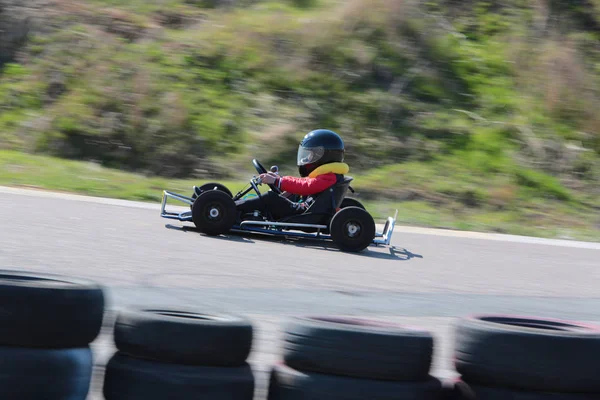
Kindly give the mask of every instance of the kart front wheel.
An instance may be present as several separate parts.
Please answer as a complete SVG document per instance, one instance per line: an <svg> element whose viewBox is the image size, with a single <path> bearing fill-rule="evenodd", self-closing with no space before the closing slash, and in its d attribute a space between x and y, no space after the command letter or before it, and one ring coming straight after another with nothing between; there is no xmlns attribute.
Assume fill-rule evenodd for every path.
<svg viewBox="0 0 600 400"><path fill-rule="evenodd" d="M371 215L363 209L355 206L351 206L342 209L333 216L330 225L330 233L333 241L342 251L355 252L359 252L363 250L371 244L375 236L376 230L375 223Z"/></svg>
<svg viewBox="0 0 600 400"><path fill-rule="evenodd" d="M209 182L197 188L197 190L201 193L210 190L219 190L224 192L230 196L231 197L233 197L233 195L229 189L225 186L219 183ZM195 190L191 197L194 202L198 195ZM191 210L192 206L190 206Z"/></svg>
<svg viewBox="0 0 600 400"><path fill-rule="evenodd" d="M236 208L235 203L231 197L226 193L219 190L210 190L202 193L194 202L192 206L192 219L199 231L208 235L214 236L228 232L233 227L236 217Z"/></svg>

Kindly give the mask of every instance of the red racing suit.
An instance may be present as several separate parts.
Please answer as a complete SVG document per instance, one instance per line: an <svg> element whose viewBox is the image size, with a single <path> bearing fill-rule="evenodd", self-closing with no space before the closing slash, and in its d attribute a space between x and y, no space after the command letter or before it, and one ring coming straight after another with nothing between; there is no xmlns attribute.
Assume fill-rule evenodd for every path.
<svg viewBox="0 0 600 400"><path fill-rule="evenodd" d="M336 183L338 174L342 175L348 173L349 169L348 165L344 163L329 163L316 168L308 177L298 178L289 176L279 177L274 184L283 191L299 195L303 197L313 195L321 192L325 190Z"/></svg>

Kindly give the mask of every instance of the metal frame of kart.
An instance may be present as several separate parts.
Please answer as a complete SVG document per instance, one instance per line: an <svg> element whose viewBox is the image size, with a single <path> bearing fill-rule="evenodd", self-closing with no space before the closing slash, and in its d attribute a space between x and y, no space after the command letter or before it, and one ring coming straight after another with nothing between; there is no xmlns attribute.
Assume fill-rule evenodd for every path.
<svg viewBox="0 0 600 400"><path fill-rule="evenodd" d="M233 232L250 232L292 237L298 237L325 240L331 240L331 236L320 231L330 228L326 225L293 223L269 221L242 221L240 225L236 225L230 230ZM165 190L164 189L161 207L161 217L186 222L193 222L191 210L179 213L166 211L167 200L170 198L177 200L190 206L195 202L193 198ZM376 245L390 245L395 226L398 211L396 210L394 217L388 217L382 233L376 232L375 237L372 243ZM300 228L316 229L317 233L296 232L283 229L293 229ZM251 186L258 192L255 182L251 180Z"/></svg>

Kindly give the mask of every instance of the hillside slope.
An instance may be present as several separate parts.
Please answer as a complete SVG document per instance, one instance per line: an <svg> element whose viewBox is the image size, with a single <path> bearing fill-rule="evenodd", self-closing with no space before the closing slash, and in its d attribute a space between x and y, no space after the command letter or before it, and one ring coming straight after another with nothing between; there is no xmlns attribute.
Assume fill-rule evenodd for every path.
<svg viewBox="0 0 600 400"><path fill-rule="evenodd" d="M17 1L0 0L0 26L5 28L0 40L3 68L0 77L0 148L97 161L109 167L168 177L239 177L254 156L266 164L279 163L285 172L292 172L298 140L308 131L320 126L339 130L348 144L348 160L366 198L418 202L459 216L501 214L523 223L565 223L600 230L600 101L598 73L600 69L600 1L594 0L563 2L554 0L458 1L346 0L244 1L228 0L31 0L26 8Z"/></svg>

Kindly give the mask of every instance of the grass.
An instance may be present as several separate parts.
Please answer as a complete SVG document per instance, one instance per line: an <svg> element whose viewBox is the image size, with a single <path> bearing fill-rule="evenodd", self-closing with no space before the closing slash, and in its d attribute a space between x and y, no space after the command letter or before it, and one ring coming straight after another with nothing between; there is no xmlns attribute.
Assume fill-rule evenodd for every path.
<svg viewBox="0 0 600 400"><path fill-rule="evenodd" d="M0 184L10 186L27 187L66 192L70 192L93 196L141 201L160 202L162 198L162 191L166 189L185 193L190 192L193 185L208 182L200 180L168 180L164 178L148 177L142 175L118 171L100 166L96 163L60 159L46 156L34 156L22 153L9 151L0 151ZM223 183L235 188L240 182L223 181Z"/></svg>
<svg viewBox="0 0 600 400"><path fill-rule="evenodd" d="M412 1L386 0L317 1L311 8L294 1L240 1L126 0L60 0L57 11L61 19L48 19L48 33L32 34L19 59L5 67L0 76L0 136L10 149L26 149L59 156L101 160L106 166L131 168L164 176L190 176L209 154L220 154L227 165L257 151L271 158L265 162L280 162L288 158L288 146L308 130L325 126L341 131L352 149L354 160L375 167L416 159L425 163L432 153L462 150L476 164L491 161L482 130L504 127L509 131L529 129L534 137L503 137L493 142L497 148L523 143L515 154L533 162L546 174L553 162L562 163L567 174L574 168L570 154L558 158L544 151L530 151L542 141L558 145L569 139L592 150L599 141L596 111L599 105L594 76L585 67L579 48L592 39L585 36L553 37L539 45L525 43L521 38L529 33L522 16L534 11L514 0L497 9L477 0L471 13L458 8L460 15L443 1L427 2L425 9L414 6ZM440 17L454 28L456 35L440 28ZM234 3L235 8L211 8L211 4ZM502 160L494 158L505 166L514 163L514 157ZM172 25L171 19L188 21ZM221 163L206 169L221 169ZM284 126L276 136L271 132Z"/></svg>
<svg viewBox="0 0 600 400"><path fill-rule="evenodd" d="M473 208L461 203L461 197L444 198L441 191L439 200L428 198L434 191L425 192L425 199L407 197L406 201L395 201L383 194L376 195L369 187L376 181L374 175L355 176L355 187L360 198L379 223L398 209L398 223L418 226L524 235L542 237L600 241L600 223L597 210L580 205L535 198L529 195L527 207L516 208L509 205L518 194L514 192L514 188L505 188L506 192L496 191L497 203L505 205L494 209L486 207ZM37 156L11 151L0 151L0 185L77 193L87 195L159 203L162 197L162 191L166 189L185 194L190 193L192 186L208 182L209 180L186 180L149 177L106 168L94 163L67 160L44 156ZM392 176L398 177L395 183L408 190L414 190L413 185L416 180L415 170L408 166L404 170L382 171L378 179L388 179ZM235 192L243 188L248 183L240 177L236 180L219 180ZM442 175L435 185L442 186L445 180ZM445 207L438 207L431 201L442 201ZM254 171L248 170L248 178ZM440 165L440 172L445 167ZM521 196L528 196L525 191Z"/></svg>
<svg viewBox="0 0 600 400"><path fill-rule="evenodd" d="M158 201L163 188L183 191L210 179L244 187L250 159L259 158L264 165L279 164L284 173L295 173L293 162L298 141L308 131L322 126L341 132L347 145L347 159L363 199L380 219L398 208L401 223L560 237L597 238L600 203L600 54L597 47L598 10L554 1L538 3L509 0L497 4L479 0L414 2L409 0L291 0L287 1L213 0L57 0L53 13L44 14L43 32L32 31L12 61L0 67L0 149L5 167L0 174L3 184L37 186L101 196ZM78 163L18 154L19 151L95 162Z"/></svg>

